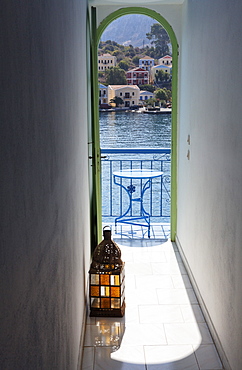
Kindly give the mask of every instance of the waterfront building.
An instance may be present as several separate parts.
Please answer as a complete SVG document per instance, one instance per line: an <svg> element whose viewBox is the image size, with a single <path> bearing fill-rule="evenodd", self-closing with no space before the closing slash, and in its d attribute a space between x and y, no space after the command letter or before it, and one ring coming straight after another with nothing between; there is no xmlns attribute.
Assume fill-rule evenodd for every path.
<svg viewBox="0 0 242 370"><path fill-rule="evenodd" d="M139 87L136 85L109 85L108 88L108 102L116 96L121 98L124 102L124 107L128 107L136 105L139 103L140 91ZM115 104L113 103L109 103L113 106L115 106Z"/></svg>
<svg viewBox="0 0 242 370"><path fill-rule="evenodd" d="M102 84L99 84L99 104L100 106L104 104L108 104L108 87Z"/></svg>
<svg viewBox="0 0 242 370"><path fill-rule="evenodd" d="M154 93L153 93L149 91L142 90L141 92L140 90L140 103L142 103L148 100L149 99L154 98Z"/></svg>

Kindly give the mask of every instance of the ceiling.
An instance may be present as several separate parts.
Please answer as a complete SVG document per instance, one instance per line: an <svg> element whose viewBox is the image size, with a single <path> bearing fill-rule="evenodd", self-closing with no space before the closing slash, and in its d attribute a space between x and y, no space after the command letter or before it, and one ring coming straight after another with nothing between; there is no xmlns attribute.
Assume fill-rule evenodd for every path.
<svg viewBox="0 0 242 370"><path fill-rule="evenodd" d="M145 4L155 4L153 5L162 4L181 4L185 1L183 0L89 0L89 4L93 6L104 5L124 5L128 4L132 6L139 6Z"/></svg>

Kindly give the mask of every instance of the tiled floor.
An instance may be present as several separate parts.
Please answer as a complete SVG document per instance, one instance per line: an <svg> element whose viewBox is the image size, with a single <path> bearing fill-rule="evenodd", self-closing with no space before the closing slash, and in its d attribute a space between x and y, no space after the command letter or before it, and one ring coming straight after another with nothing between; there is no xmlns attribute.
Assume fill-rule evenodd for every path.
<svg viewBox="0 0 242 370"><path fill-rule="evenodd" d="M128 225L122 224L118 224L116 230L114 223L109 223L108 225L111 227L112 231L113 238L130 239L149 239L148 236L148 228L143 226L127 224ZM169 239L170 235L170 224L168 223L151 223L150 228L150 239L160 239L165 240ZM103 228L106 224L104 223L103 223Z"/></svg>
<svg viewBox="0 0 242 370"><path fill-rule="evenodd" d="M116 240L122 251L122 258L125 262L126 280L126 309L124 318L87 318L82 370L171 370L214 370L223 368L207 326L177 249L175 245L169 241L147 240Z"/></svg>

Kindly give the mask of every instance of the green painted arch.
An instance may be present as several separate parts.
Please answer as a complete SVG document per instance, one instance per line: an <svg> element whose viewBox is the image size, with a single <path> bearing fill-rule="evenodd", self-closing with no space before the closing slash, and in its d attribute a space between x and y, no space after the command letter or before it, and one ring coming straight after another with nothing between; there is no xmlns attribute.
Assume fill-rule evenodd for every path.
<svg viewBox="0 0 242 370"><path fill-rule="evenodd" d="M142 14L150 17L156 20L165 28L170 38L172 46L172 115L172 126L171 149L171 240L174 241L175 239L177 227L177 118L178 96L178 45L176 36L171 26L165 18L160 14L150 9L142 7L126 7L113 12L103 19L97 29L96 36L96 46L97 48L102 34L108 25L116 19L122 16L130 14ZM99 130L99 121L97 124ZM98 100L96 105L98 107Z"/></svg>

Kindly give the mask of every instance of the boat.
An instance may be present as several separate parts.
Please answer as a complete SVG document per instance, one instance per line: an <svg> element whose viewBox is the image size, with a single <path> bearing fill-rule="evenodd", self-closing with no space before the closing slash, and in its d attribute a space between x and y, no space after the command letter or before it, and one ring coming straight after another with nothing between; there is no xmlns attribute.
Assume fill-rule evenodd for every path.
<svg viewBox="0 0 242 370"><path fill-rule="evenodd" d="M146 107L144 108L140 108L139 111L136 112L140 113L155 114L170 114L172 110L171 108L167 108L153 107Z"/></svg>

